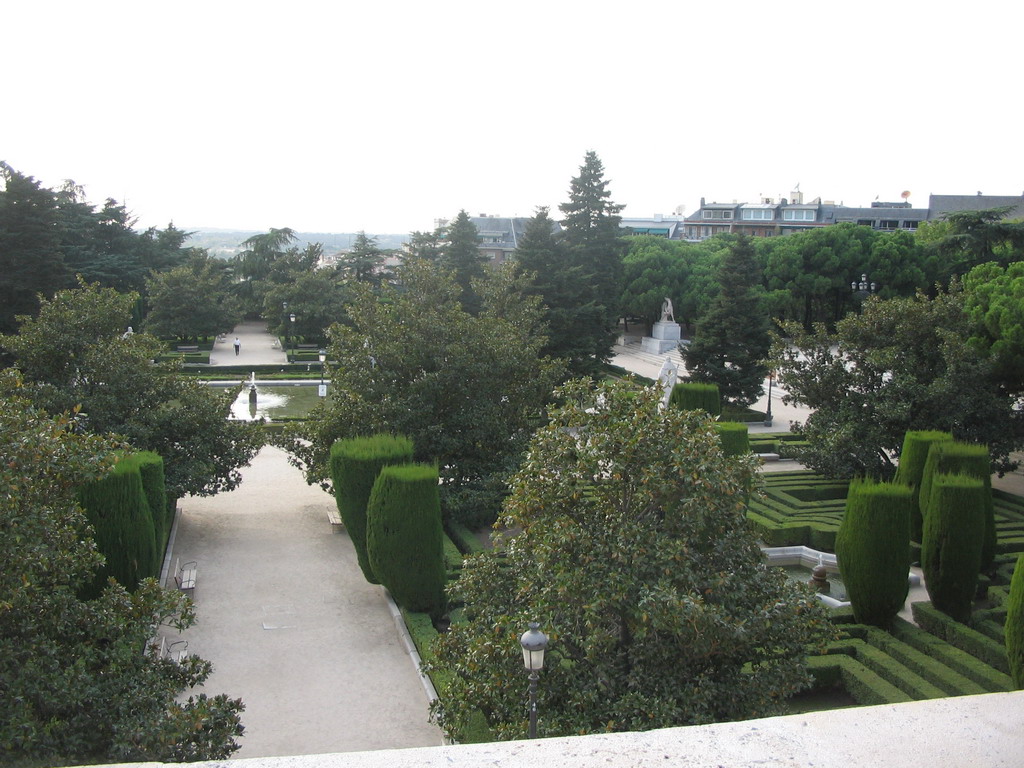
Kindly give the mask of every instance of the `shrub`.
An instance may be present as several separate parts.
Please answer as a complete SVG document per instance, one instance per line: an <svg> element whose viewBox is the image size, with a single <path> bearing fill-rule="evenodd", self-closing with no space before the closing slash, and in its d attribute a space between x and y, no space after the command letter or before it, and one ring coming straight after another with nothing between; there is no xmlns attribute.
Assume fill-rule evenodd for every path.
<svg viewBox="0 0 1024 768"><path fill-rule="evenodd" d="M373 487L367 508L366 543L371 568L380 581L391 593L398 605L409 610L429 613L436 618L444 611L444 593L447 577L443 547L443 538L437 468L431 465L417 464L383 466Z"/></svg>
<svg viewBox="0 0 1024 768"><path fill-rule="evenodd" d="M905 603L908 592L910 522L912 492L909 487L894 484L856 481L850 482L844 515L836 536L835 546L840 569L857 622L886 628Z"/></svg>
<svg viewBox="0 0 1024 768"><path fill-rule="evenodd" d="M717 384L687 381L676 383L670 395L669 405L684 410L703 410L715 417L721 415L721 400Z"/></svg>
<svg viewBox="0 0 1024 768"><path fill-rule="evenodd" d="M366 579L373 584L381 583L374 574L367 555L366 534L367 505L376 479L381 469L386 465L408 463L413 459L413 444L409 438L389 434L338 440L332 445L330 457L330 469L336 504L354 547L359 565Z"/></svg>
<svg viewBox="0 0 1024 768"><path fill-rule="evenodd" d="M138 467L133 462L121 460L110 474L79 489L78 500L94 530L94 538L98 551L105 556L105 565L97 571L95 582L83 590L83 596L92 597L98 595L108 577L112 577L128 590L134 591L143 578L159 575L155 529Z"/></svg>
<svg viewBox="0 0 1024 768"><path fill-rule="evenodd" d="M153 524L156 546L156 556L159 563L165 548L173 520L173 506L169 508L164 479L164 461L157 453L150 451L141 451L125 457L119 462L127 468L133 466L139 471Z"/></svg>
<svg viewBox="0 0 1024 768"><path fill-rule="evenodd" d="M723 451L726 456L744 455L750 452L750 444L747 424L736 422L718 422L715 426L721 440Z"/></svg>
<svg viewBox="0 0 1024 768"><path fill-rule="evenodd" d="M983 445L959 442L948 441L935 443L930 447L922 478L920 503L923 512L928 502L932 478L937 474L964 474L978 478L984 483L985 495L983 513L983 539L980 570L988 570L993 561L996 547L996 533L991 485L991 463L987 447Z"/></svg>
<svg viewBox="0 0 1024 768"><path fill-rule="evenodd" d="M924 516L921 561L928 593L934 606L954 619L965 623L969 620L977 583L984 532L985 497L990 496L981 480L972 476L935 474L931 479L929 503Z"/></svg>
<svg viewBox="0 0 1024 768"><path fill-rule="evenodd" d="M917 542L921 540L923 519L919 494L930 447L933 443L952 441L952 436L949 432L935 431L907 431L905 435L898 466L894 481L912 488L914 505L911 511L911 539Z"/></svg>
<svg viewBox="0 0 1024 768"><path fill-rule="evenodd" d="M1014 685L1018 689L1024 688L1024 554L1018 558L1012 578L1006 607L1005 640L1009 669Z"/></svg>

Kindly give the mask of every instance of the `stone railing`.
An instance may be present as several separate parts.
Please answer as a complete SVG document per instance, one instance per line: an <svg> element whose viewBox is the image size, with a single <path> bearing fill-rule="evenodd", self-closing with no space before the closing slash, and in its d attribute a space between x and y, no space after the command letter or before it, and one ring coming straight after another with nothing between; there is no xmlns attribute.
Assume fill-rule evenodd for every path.
<svg viewBox="0 0 1024 768"><path fill-rule="evenodd" d="M940 699L891 705L861 707L766 719L633 733L622 733L497 743L313 755L240 759L222 763L194 763L186 765L240 768L536 768L547 766L558 768L741 768L754 767L872 768L921 765L930 768L965 768L973 765L988 768L1020 768L1024 763L1024 691Z"/></svg>

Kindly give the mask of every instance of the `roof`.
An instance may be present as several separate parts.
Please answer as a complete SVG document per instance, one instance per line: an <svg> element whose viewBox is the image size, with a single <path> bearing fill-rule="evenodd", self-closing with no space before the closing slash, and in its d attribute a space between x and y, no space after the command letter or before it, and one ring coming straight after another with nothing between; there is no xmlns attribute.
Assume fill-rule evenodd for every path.
<svg viewBox="0 0 1024 768"><path fill-rule="evenodd" d="M963 211L979 211L1002 207L1013 207L1008 217L1013 219L1024 218L1024 195L1016 196L972 195L937 195L931 194L929 198L930 219L937 219L947 214Z"/></svg>

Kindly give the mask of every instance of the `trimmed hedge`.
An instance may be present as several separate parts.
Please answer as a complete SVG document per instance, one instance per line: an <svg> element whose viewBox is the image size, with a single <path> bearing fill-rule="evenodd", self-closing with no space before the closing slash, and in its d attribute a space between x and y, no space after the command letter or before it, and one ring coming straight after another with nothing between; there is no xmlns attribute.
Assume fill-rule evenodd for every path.
<svg viewBox="0 0 1024 768"><path fill-rule="evenodd" d="M93 535L99 552L104 555L106 562L97 572L94 582L83 589L83 596L92 597L100 593L108 577L112 577L130 591L134 591L143 578L159 576L160 563L157 553L155 528L138 466L133 462L121 460L114 467L110 474L79 489L77 496L93 529Z"/></svg>
<svg viewBox="0 0 1024 768"><path fill-rule="evenodd" d="M156 543L156 553L158 561L165 549L173 521L174 505L169 503L165 487L165 479L164 462L161 456L151 451L142 451L127 456L120 460L127 468L133 466L139 471L153 523Z"/></svg>
<svg viewBox="0 0 1024 768"><path fill-rule="evenodd" d="M976 590L984 533L985 497L992 497L979 478L963 475L934 474L928 484L930 488L929 503L924 517L921 564L928 593L934 606L961 623L969 622ZM937 447L945 444L936 444L931 448L929 462Z"/></svg>
<svg viewBox="0 0 1024 768"><path fill-rule="evenodd" d="M907 644L979 686L975 689L963 692L968 694L975 693L1000 692L1009 690L1010 678L961 649L932 634L924 629L897 617L891 631L893 637Z"/></svg>
<svg viewBox="0 0 1024 768"><path fill-rule="evenodd" d="M843 688L861 705L873 705L906 702L914 700L910 696L850 655L840 653L808 658L809 671L819 684L834 685L836 680L841 680Z"/></svg>
<svg viewBox="0 0 1024 768"><path fill-rule="evenodd" d="M988 449L985 445L950 441L934 443L930 448L922 479L921 496L922 513L929 502L930 486L936 474L962 474L978 478L983 482L986 492L983 511L983 538L980 571L987 571L992 563L996 548L996 532L991 484L991 463Z"/></svg>
<svg viewBox="0 0 1024 768"><path fill-rule="evenodd" d="M330 471L337 508L355 549L359 565L367 581L373 584L380 583L371 566L367 555L366 534L367 505L375 482L380 471L385 465L409 463L413 458L413 443L408 437L391 435L370 436L338 440L332 445L330 455Z"/></svg>
<svg viewBox="0 0 1024 768"><path fill-rule="evenodd" d="M447 583L437 468L433 465L417 464L383 466L372 489L366 512L366 543L369 562L373 572L390 592L398 605L413 611L426 612L437 618L443 614L445 605L445 587Z"/></svg>
<svg viewBox="0 0 1024 768"><path fill-rule="evenodd" d="M717 385L709 383L685 381L675 383L669 399L669 405L682 410L703 410L713 416L720 416L722 408L719 390Z"/></svg>
<svg viewBox="0 0 1024 768"><path fill-rule="evenodd" d="M854 480L849 486L845 512L835 540L836 553L840 569L856 619L860 623L887 628L905 603L909 589L908 578L912 490L902 485Z"/></svg>
<svg viewBox="0 0 1024 768"><path fill-rule="evenodd" d="M1009 671L1016 689L1024 689L1024 554L1018 558L1011 582L1008 597L1006 602L1005 643Z"/></svg>
<svg viewBox="0 0 1024 768"><path fill-rule="evenodd" d="M953 646L962 650L996 670L1005 674L1010 673L1005 646L964 624L957 622L927 602L914 602L912 606L912 612L916 623L923 629Z"/></svg>
<svg viewBox="0 0 1024 768"><path fill-rule="evenodd" d="M716 422L715 427L721 441L723 452L726 456L744 455L750 452L750 444L747 424L738 422Z"/></svg>
<svg viewBox="0 0 1024 768"><path fill-rule="evenodd" d="M911 513L911 540L921 541L923 520L921 503L919 499L922 479L930 448L933 443L952 441L953 437L949 432L933 431L906 431L894 482L912 487L914 507Z"/></svg>

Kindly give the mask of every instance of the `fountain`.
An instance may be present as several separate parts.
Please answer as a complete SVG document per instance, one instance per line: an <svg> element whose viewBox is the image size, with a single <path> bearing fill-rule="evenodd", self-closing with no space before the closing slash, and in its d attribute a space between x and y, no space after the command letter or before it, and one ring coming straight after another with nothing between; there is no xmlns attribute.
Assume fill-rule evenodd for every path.
<svg viewBox="0 0 1024 768"><path fill-rule="evenodd" d="M837 558L834 554L818 551L805 546L787 546L783 547L761 547L767 564L781 567L788 572L789 578L808 584L816 590L816 597L831 608L850 606L840 574ZM911 571L908 575L908 581L912 587L920 586L921 576Z"/></svg>

